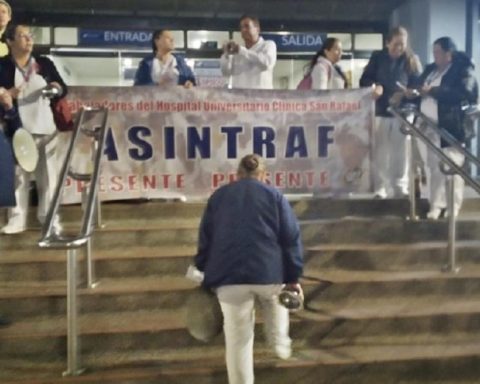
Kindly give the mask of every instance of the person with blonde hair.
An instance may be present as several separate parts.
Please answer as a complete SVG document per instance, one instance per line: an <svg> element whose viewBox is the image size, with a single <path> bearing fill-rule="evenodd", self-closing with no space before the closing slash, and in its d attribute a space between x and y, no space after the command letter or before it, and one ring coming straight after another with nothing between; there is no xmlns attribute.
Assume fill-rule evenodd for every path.
<svg viewBox="0 0 480 384"><path fill-rule="evenodd" d="M285 197L275 188L265 183L266 169L263 159L259 155L251 154L242 158L238 167L238 180L222 187L215 191L208 201L200 226L198 251L195 257L195 267L204 273L204 286L215 291L219 300L224 318L224 329L226 349L226 360L229 384L254 384L253 363L253 349L255 317L254 312L254 303L257 298L264 312L264 327L269 344L280 359L288 359L291 355L291 340L289 336L289 311L279 303L278 296L284 286L289 289L301 293L301 288L298 282L303 270L303 254L299 227L293 211Z"/></svg>
<svg viewBox="0 0 480 384"><path fill-rule="evenodd" d="M373 97L376 103L375 113L376 117L373 135L373 167L375 195L380 198L393 197L406 197L408 193L408 165L407 158L406 137L400 130L402 123L387 111L391 103L397 105L403 101L405 89L416 82L421 72L421 65L419 59L410 49L408 43L408 31L402 27L396 27L391 30L386 39L386 46L382 51L374 51L360 79L360 87L373 87Z"/></svg>
<svg viewBox="0 0 480 384"><path fill-rule="evenodd" d="M11 20L12 16L12 11L11 7L8 2L4 0L0 0L0 38L1 38L8 24ZM0 57L6 56L8 53L8 47L4 42L0 42Z"/></svg>

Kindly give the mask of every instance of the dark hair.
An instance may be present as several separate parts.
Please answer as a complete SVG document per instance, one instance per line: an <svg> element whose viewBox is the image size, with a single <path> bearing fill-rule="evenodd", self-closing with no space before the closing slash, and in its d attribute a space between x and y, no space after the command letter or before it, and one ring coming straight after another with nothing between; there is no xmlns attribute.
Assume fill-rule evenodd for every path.
<svg viewBox="0 0 480 384"><path fill-rule="evenodd" d="M420 70L420 65L419 61L416 56L411 49L407 39L407 46L404 55L406 59L406 65L407 63L406 69L409 74L418 73ZM401 36L406 36L408 39L408 33L407 29L402 26L398 26L391 29L388 34L386 39L387 43L391 42L394 37Z"/></svg>
<svg viewBox="0 0 480 384"><path fill-rule="evenodd" d="M15 35L16 31L19 26L26 26L25 24L21 24L9 22L1 38L1 42L6 43L7 39L12 41L15 40Z"/></svg>
<svg viewBox="0 0 480 384"><path fill-rule="evenodd" d="M256 27L260 29L260 24L259 19L255 16L247 14L245 14L240 17L239 22L240 24L243 20L248 19L250 19Z"/></svg>
<svg viewBox="0 0 480 384"><path fill-rule="evenodd" d="M166 30L167 29L158 29L160 30L155 30L152 34L151 45L152 43L152 48L154 55L157 51L157 48L155 42Z"/></svg>
<svg viewBox="0 0 480 384"><path fill-rule="evenodd" d="M265 171L265 166L263 158L257 154L250 154L243 157L240 162L238 168L237 173L239 177L257 177L260 173Z"/></svg>
<svg viewBox="0 0 480 384"><path fill-rule="evenodd" d="M444 52L448 52L455 53L457 50L456 44L454 42L450 37L440 37L434 41L434 45L437 45L441 47L441 48Z"/></svg>
<svg viewBox="0 0 480 384"><path fill-rule="evenodd" d="M308 67L309 71L311 71L317 62L318 58L321 56L326 57L325 51L327 50L331 50L335 44L341 40L337 39L339 38L329 37L323 43L321 48L314 56L310 62Z"/></svg>

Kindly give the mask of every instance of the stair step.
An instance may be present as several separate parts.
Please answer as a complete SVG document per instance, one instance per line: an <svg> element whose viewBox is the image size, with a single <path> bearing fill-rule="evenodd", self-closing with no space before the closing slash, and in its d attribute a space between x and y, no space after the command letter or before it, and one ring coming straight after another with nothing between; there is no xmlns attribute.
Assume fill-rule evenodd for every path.
<svg viewBox="0 0 480 384"><path fill-rule="evenodd" d="M410 298L415 297L422 298L437 295L446 295L454 297L480 295L480 268L475 267L456 274L437 271L405 271L395 272L373 271L357 271L307 268L302 282L305 292L306 302L311 307L344 306L351 302L360 301L396 300L400 297ZM146 276L98 279L99 284L95 289L79 288L79 305L83 313L147 310L154 308L176 309L183 306L195 285L183 276L154 275L150 276ZM64 314L66 310L66 280L54 281L4 281L0 283L0 313L5 313L14 319L35 316L41 313L54 316Z"/></svg>
<svg viewBox="0 0 480 384"><path fill-rule="evenodd" d="M193 261L193 256L196 251L196 246L161 246L146 246L103 249L93 249L92 259L94 264L96 277L100 279L107 278L114 278L147 276L172 275L183 276L189 266ZM0 282L8 282L12 281L25 282L66 280L66 251L42 249L33 252L28 249L17 249L0 253ZM85 261L83 249L77 253L81 272L85 270Z"/></svg>
<svg viewBox="0 0 480 384"><path fill-rule="evenodd" d="M390 384L397 383L443 383L442 379L455 379L454 383L459 383L462 377L472 380L478 379L478 357L480 353L480 341L478 338L458 343L428 343L422 346L376 345L355 347L309 348L297 349L290 360L280 361L273 358L266 350L255 348L255 367L256 381L261 383L338 384L352 383L352 376L359 384L374 383ZM26 369L22 365L20 370L16 369L15 360L2 362L3 384L108 383L149 383L158 382L170 384L188 383L193 380L197 383L225 384L226 378L223 346L213 347L204 347L186 352L182 351L139 351L135 356L120 353L96 354L85 357L84 366L90 368L84 375L76 377L61 377L60 373L66 366L60 362L33 365ZM423 377L427 378L422 381L415 381ZM472 384L476 381L465 381Z"/></svg>
<svg viewBox="0 0 480 384"><path fill-rule="evenodd" d="M372 219L345 218L341 220L310 220L301 222L302 236L306 245L319 244L351 243L398 243L396 244L427 241L440 241L446 239L448 228L445 220L433 221L420 221L410 222L394 218L378 220ZM177 227L173 226L145 228L140 227L124 228L107 228L96 231L93 240L94 248L99 249L106 249L131 248L137 246L156 246L180 244L194 246L198 238L198 229L196 225L186 224ZM39 231L30 230L21 234L2 237L0 244L0 254L7 253L13 249L36 249L39 238ZM457 224L457 240L478 240L480 232L480 221L459 220Z"/></svg>
<svg viewBox="0 0 480 384"><path fill-rule="evenodd" d="M480 295L467 298L447 297L440 299L434 297L389 299L377 300L369 299L334 305L311 303L307 302L307 309L292 316L292 336L316 345L327 337L333 342L343 341L347 340L351 343L362 338L374 338L387 339L392 336L404 343L407 338L412 343L419 342L414 338L421 334L442 339L456 335L460 338L469 338L480 330ZM185 327L185 307L167 310L158 305L157 309L107 312L80 313L80 332L83 338L91 338L87 344L103 348L109 346L97 338L108 337L113 341L114 336L123 337L131 344L150 345L157 346L157 341L152 339L153 334L166 345L188 346L196 342L188 336ZM0 329L0 351L4 353L14 353L15 349L7 342L17 340L24 343L29 340L27 349L34 348L35 340L40 343L37 347L47 349L44 339L55 339L66 335L67 322L64 313L53 316L42 315L17 319L8 327ZM261 310L256 320L261 322ZM134 335L138 335L138 340L133 340Z"/></svg>

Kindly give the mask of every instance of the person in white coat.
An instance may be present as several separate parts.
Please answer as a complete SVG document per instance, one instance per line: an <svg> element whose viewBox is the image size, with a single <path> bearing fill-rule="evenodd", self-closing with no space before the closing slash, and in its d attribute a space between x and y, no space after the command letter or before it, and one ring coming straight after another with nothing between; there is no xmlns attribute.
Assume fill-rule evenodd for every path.
<svg viewBox="0 0 480 384"><path fill-rule="evenodd" d="M373 95L376 105L375 113L376 117L373 132L373 163L372 168L374 179L375 197L380 198L394 197L399 198L408 197L408 169L406 137L401 131L402 123L387 110L391 104L400 105L403 101L403 90L417 81L421 72L421 65L419 60L408 45L408 31L402 27L395 27L389 33L386 40L386 47L382 50L373 53L361 77L360 82L360 87L372 87Z"/></svg>
<svg viewBox="0 0 480 384"><path fill-rule="evenodd" d="M227 42L223 48L223 54L221 57L221 69L224 76L231 77L231 84L228 85L233 88L256 89L273 89L273 72L277 56L277 49L275 43L269 40L264 40L260 35L260 25L259 20L255 17L247 15L241 17L240 22L240 30L245 46L242 46L233 41Z"/></svg>
<svg viewBox="0 0 480 384"><path fill-rule="evenodd" d="M317 90L340 89L346 88L347 82L345 75L336 64L341 60L343 50L339 39L330 37L326 39L322 47L313 58L310 64L310 69L309 69L312 81L311 89Z"/></svg>
<svg viewBox="0 0 480 384"><path fill-rule="evenodd" d="M459 143L464 145L469 138L464 128L464 121L466 117L462 106L478 104L478 85L475 75L475 67L471 59L463 52L457 51L456 46L451 38L445 36L434 41L433 48L434 62L427 66L419 79L421 99L421 111L441 129L448 132ZM430 210L426 216L430 219L437 219L446 212L447 204L446 177L440 169L440 160L432 151L427 150L426 162L430 171L429 179L430 191ZM465 157L459 150L452 146L431 129L427 129L425 133L453 162L460 166L464 163ZM464 181L461 176L455 174L453 215L457 217L463 201Z"/></svg>

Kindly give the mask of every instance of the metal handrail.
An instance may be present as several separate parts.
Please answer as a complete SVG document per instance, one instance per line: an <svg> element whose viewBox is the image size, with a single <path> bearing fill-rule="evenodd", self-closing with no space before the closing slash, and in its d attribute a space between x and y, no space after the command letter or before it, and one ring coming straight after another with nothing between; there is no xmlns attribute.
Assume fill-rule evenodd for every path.
<svg viewBox="0 0 480 384"><path fill-rule="evenodd" d="M473 154L469 151L456 139L446 130L441 128L432 120L422 112L417 109L412 112L424 122L435 132L451 146L455 148L461 152L468 160L474 163L480 168L480 159Z"/></svg>
<svg viewBox="0 0 480 384"><path fill-rule="evenodd" d="M412 123L410 123L402 113L404 110L393 106L389 107L389 112L402 121L415 136L419 138L439 157L442 162L446 164L465 180L465 182L480 194L480 184L468 174L463 167L458 165L454 162L437 146L432 142L424 132ZM477 158L470 152L457 140L449 133L445 130L438 127L433 121L417 110L410 108L406 110L409 113L413 113L429 125L429 126L452 146L458 150L469 160L480 166L480 159ZM411 134L407 130L406 134Z"/></svg>
<svg viewBox="0 0 480 384"><path fill-rule="evenodd" d="M108 110L104 107L99 108L83 107L80 111L76 121L74 131L60 174L59 179L46 219L43 236L39 242L39 246L43 248L50 248L65 249L78 248L85 244L92 233L92 225L96 206L95 201L98 190L98 180L100 173L100 163L102 156L106 135L106 128L108 116ZM91 187L83 220L81 232L77 235L68 237L62 236L54 231L54 219L58 212L60 205L60 199L63 193L67 176L71 174L70 167L73 156L73 151L79 136L83 131L79 128L83 124L85 112L99 112L103 113L102 125L94 137L99 143L95 157L93 173L90 184Z"/></svg>
<svg viewBox="0 0 480 384"><path fill-rule="evenodd" d="M84 371L80 363L80 343L78 335L77 272L77 249L86 244L87 258L88 285L91 289L95 286L91 252L91 239L93 231L93 222L95 214L100 215L98 195L100 168L100 164L104 150L108 115L108 109L103 107L99 108L83 107L79 112L76 119L74 130L60 174L53 198L49 208L41 239L38 244L42 248L67 249L67 255L67 369L63 376L73 376L80 375ZM80 233L74 236L62 236L55 231L54 224L60 205L60 200L64 190L67 176L90 182L87 197L86 207L83 215ZM81 133L94 138L93 151L94 155L93 175L78 175L71 172L70 168L76 143ZM100 128L91 131L79 128L83 125L86 112L91 113L104 113Z"/></svg>
<svg viewBox="0 0 480 384"><path fill-rule="evenodd" d="M388 110L398 119L400 119L405 126L400 130L409 137L414 135L422 140L433 152L440 160L441 164L447 164L450 169L441 168L442 172L447 175L447 182L446 189L447 193L448 225L448 243L447 250L449 261L443 268L443 271L458 272L459 268L456 263L456 252L455 248L456 234L456 220L454 212L454 189L455 191L454 176L457 174L462 177L464 181L480 194L480 184L468 174L463 167L458 165L453 161L433 142L429 138L420 128L416 127L414 123L409 122L403 113L412 114L420 118L435 132L442 138L464 155L466 159L480 166L480 161L449 133L443 129L439 128L435 123L416 108L409 107L402 109L391 105ZM414 219L415 203L415 198L413 190L410 190L411 219ZM412 178L412 160L410 157L410 179ZM413 183L411 179L409 188L413 189Z"/></svg>

